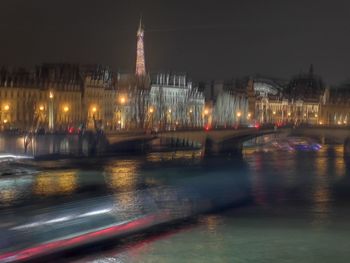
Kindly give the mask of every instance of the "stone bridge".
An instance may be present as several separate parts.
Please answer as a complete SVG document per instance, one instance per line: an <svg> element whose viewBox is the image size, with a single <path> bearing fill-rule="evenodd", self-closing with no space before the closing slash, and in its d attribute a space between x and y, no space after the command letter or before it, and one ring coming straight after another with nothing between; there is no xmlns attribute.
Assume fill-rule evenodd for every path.
<svg viewBox="0 0 350 263"><path fill-rule="evenodd" d="M231 154L241 154L242 152L243 142L262 135L274 133L274 131L270 129L263 129L248 128L244 129L237 129L239 130L231 129L205 130L197 130L175 131L159 133L158 136L161 140L168 139L172 140L175 145L191 145L203 148L206 156L210 155Z"/></svg>
<svg viewBox="0 0 350 263"><path fill-rule="evenodd" d="M99 155L130 152L136 152L141 153L148 149L147 147L160 145L164 142L171 149L184 149L188 146L190 149L197 148L203 148L205 156L224 154L241 154L243 142L262 135L274 133L272 129L263 129L247 128L234 130L236 129L192 130L183 130L162 132L155 134L147 134L142 131L136 132L125 132L112 134L108 134L103 138L106 143L102 143L93 136L95 135L79 137L78 135L57 135L51 134L36 136L27 154L34 156L68 155L73 156L88 156L97 154ZM329 142L344 144L344 156L350 158L350 128L328 127L299 127L291 131L291 134L315 138L319 139L322 143ZM23 136L10 136L0 135L0 153L7 153L22 154L25 152L23 148ZM282 129L278 132L285 132L289 133L289 129Z"/></svg>

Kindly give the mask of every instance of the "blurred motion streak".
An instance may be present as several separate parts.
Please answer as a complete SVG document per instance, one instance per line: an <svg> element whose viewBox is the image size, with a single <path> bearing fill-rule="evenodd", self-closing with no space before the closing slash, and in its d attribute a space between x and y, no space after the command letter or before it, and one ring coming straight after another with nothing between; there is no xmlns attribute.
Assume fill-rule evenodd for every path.
<svg viewBox="0 0 350 263"><path fill-rule="evenodd" d="M52 253L113 237L118 237L136 232L157 225L183 219L203 213L228 207L234 204L247 200L250 196L250 184L244 173L233 175L231 169L219 172L205 168L200 176L189 177L185 179L179 179L170 186L162 186L126 192L121 192L106 196L87 199L64 204L54 207L41 208L36 210L24 209L15 213L3 213L0 228L1 237L0 242L0 262L9 262L32 259ZM69 177L74 182L74 173L68 173Z"/></svg>

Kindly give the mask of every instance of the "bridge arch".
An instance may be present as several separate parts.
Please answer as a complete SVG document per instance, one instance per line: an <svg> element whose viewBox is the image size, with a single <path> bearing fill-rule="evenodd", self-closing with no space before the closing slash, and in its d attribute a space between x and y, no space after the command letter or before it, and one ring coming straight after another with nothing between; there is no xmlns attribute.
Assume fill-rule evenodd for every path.
<svg viewBox="0 0 350 263"><path fill-rule="evenodd" d="M205 156L210 156L226 154L230 155L234 155L236 154L241 155L244 141L267 134L274 133L274 131L272 130L242 129L238 130L230 129L225 129L221 130L211 130L207 131L203 130L189 131L179 131L167 132L159 134L160 138L166 139L170 139L184 143L187 145L197 145L201 147L204 151Z"/></svg>

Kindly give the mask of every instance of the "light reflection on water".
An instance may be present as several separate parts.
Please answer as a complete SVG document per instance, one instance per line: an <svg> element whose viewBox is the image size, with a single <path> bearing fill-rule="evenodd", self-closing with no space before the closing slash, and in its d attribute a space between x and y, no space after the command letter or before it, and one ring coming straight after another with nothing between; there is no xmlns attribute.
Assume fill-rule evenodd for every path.
<svg viewBox="0 0 350 263"><path fill-rule="evenodd" d="M139 171L140 162L129 160L120 160L114 162L110 165L105 168L105 179L107 183L108 187L109 187L114 191L131 191L136 189L138 181L139 175L138 173Z"/></svg>
<svg viewBox="0 0 350 263"><path fill-rule="evenodd" d="M21 202L28 203L37 201L36 197L57 197L70 196L77 192L85 192L90 193L96 190L96 193L103 194L123 192L128 192L150 186L159 184L157 176L145 176L140 173L141 166L146 162L153 163L160 163L172 160L187 160L191 163L198 162L201 154L201 151L178 151L172 152L151 153L144 159L136 157L124 158L112 158L102 162L97 160L87 162L83 160L71 161L67 160L47 161L36 163L29 162L29 167L32 163L35 174L26 184L13 178L21 177L34 172L24 168L18 168L4 164L0 168L3 168L1 172L7 174L5 179L0 177L0 206L11 206L12 204ZM10 180L10 185L4 186L1 182L4 182ZM132 201L132 197L125 197Z"/></svg>
<svg viewBox="0 0 350 263"><path fill-rule="evenodd" d="M69 171L56 171L44 172L40 173L36 176L34 184L33 189L34 194L47 196L51 195L64 194L69 194L75 191L77 187L77 170L71 170Z"/></svg>
<svg viewBox="0 0 350 263"><path fill-rule="evenodd" d="M32 185L34 176L32 175L24 175L20 177L15 176L15 177L6 176L5 178L1 178L0 181L0 207L3 206L9 206L19 198L21 198L26 197L30 195L30 191L27 190L30 189Z"/></svg>
<svg viewBox="0 0 350 263"><path fill-rule="evenodd" d="M339 145L324 145L319 152L301 152L275 151L263 152L250 149L245 151L244 157L249 169L245 175L249 177L252 187L253 204L248 206L221 213L201 216L196 224L186 231L179 231L170 236L161 237L150 240L134 239L132 244L121 249L119 245L107 256L102 254L89 257L80 262L93 261L97 258L102 258L102 262L255 262L330 262L328 256L343 255L338 262L348 262L341 259L349 258L350 254L338 249L350 246L346 233L350 233L350 228L347 224L350 219L350 197L341 200L345 205L344 209L337 206L339 199L339 187L345 188L345 192L350 192L349 186L343 183L347 178L347 165L343 157L343 147ZM22 198L21 193L31 191L33 196L71 195L87 184L88 179L93 186L96 182L103 182L106 192L110 191L116 193L115 198L122 207L137 215L141 196L136 193L140 188L163 182L157 178L164 177L165 169L162 165L162 161L177 160L198 160L201 152L178 152L153 153L147 156L146 162L159 164L158 170L151 175L144 173L142 166L145 160L137 158L112 159L105 163L94 166L95 171L88 173L83 169L68 169L59 167L55 170L44 170L24 183L13 182L6 186L1 183L0 202L11 202L17 198ZM187 175L186 167L181 166L173 174ZM336 229L347 229L344 234Z"/></svg>
<svg viewBox="0 0 350 263"><path fill-rule="evenodd" d="M159 152L151 153L147 155L147 161L152 162L159 162L163 161L180 160L182 159L187 160L198 160L200 159L202 155L202 151L200 150L196 150L192 151L183 151L163 152Z"/></svg>
<svg viewBox="0 0 350 263"><path fill-rule="evenodd" d="M133 240L134 246L117 246L117 250L109 251L106 257L104 253L86 258L82 262L109 262L113 260L120 262L306 262L348 262L350 241L348 235L350 231L350 195L343 196L339 193L342 188L344 192L350 192L350 187L346 163L343 157L343 149L341 145L325 145L319 152L259 152L253 151L245 152L245 159L248 164L254 204L240 208L236 208L223 213L201 216L196 225L191 227L188 231L179 231L173 235L157 239Z"/></svg>

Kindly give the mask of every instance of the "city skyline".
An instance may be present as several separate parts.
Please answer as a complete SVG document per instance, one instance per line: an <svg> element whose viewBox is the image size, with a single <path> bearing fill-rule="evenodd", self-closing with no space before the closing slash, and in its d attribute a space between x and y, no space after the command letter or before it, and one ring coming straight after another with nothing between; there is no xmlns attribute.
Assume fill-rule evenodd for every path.
<svg viewBox="0 0 350 263"><path fill-rule="evenodd" d="M337 84L348 80L349 59L345 51L350 41L347 36L349 18L345 14L349 4L338 1L331 5L324 2L292 3L284 4L269 0L264 6L253 0L248 3L221 1L215 4L203 0L199 6L197 1L186 2L180 1L164 3L157 1L151 6L141 1L133 1L128 4L123 1L104 1L97 3L93 1L76 2L61 1L48 4L40 0L30 3L19 1L4 2L2 10L4 14L0 20L0 25L6 40L0 43L0 53L1 65L30 67L41 62L58 62L111 65L114 70L134 71L135 31L138 27L139 17L142 12L145 28L145 54L147 63L146 68L153 72L168 70L189 72L195 81L214 79L225 79L258 73L279 78L289 78L296 73L306 71L310 64L314 64L317 72L330 84Z"/></svg>

